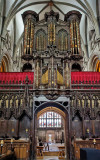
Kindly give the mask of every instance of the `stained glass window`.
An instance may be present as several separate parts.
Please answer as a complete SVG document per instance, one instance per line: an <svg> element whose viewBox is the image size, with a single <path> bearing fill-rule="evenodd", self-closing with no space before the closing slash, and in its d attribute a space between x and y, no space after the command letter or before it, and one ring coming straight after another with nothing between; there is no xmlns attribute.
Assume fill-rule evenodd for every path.
<svg viewBox="0 0 100 160"><path fill-rule="evenodd" d="M61 120L62 122L61 117L58 113L52 112L47 112L43 114L39 117L39 126L40 128L44 127L42 128L46 127L44 128L48 127L46 128L56 127L60 128L61 126L61 122L62 124Z"/></svg>

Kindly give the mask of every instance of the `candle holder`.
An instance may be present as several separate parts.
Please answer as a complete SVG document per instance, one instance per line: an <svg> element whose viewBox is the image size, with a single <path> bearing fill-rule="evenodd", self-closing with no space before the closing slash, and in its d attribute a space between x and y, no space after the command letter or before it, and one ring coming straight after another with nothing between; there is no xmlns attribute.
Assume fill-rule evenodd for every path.
<svg viewBox="0 0 100 160"><path fill-rule="evenodd" d="M1 156L2 154L2 150L4 143L3 139L2 141L1 139Z"/></svg>
<svg viewBox="0 0 100 160"><path fill-rule="evenodd" d="M26 141L28 137L28 129L26 127Z"/></svg>
<svg viewBox="0 0 100 160"><path fill-rule="evenodd" d="M89 138L89 135L90 131L88 127L86 131L87 131L87 138Z"/></svg>
<svg viewBox="0 0 100 160"><path fill-rule="evenodd" d="M11 151L15 151L13 149L13 137L11 140Z"/></svg>
<svg viewBox="0 0 100 160"><path fill-rule="evenodd" d="M93 139L93 143L95 146L96 142L96 139Z"/></svg>
<svg viewBox="0 0 100 160"><path fill-rule="evenodd" d="M12 138L13 138L14 132L15 131L13 127L11 130L12 134Z"/></svg>

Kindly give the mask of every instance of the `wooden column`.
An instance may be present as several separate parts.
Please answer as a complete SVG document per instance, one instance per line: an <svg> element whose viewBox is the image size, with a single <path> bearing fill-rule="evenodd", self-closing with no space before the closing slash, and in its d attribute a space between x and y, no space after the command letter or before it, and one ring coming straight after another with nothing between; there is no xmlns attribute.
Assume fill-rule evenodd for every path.
<svg viewBox="0 0 100 160"><path fill-rule="evenodd" d="M84 118L83 116L82 123L82 133L85 138L85 127L84 122Z"/></svg>
<svg viewBox="0 0 100 160"><path fill-rule="evenodd" d="M96 121L92 120L92 132L94 137L95 135L95 127L94 122Z"/></svg>

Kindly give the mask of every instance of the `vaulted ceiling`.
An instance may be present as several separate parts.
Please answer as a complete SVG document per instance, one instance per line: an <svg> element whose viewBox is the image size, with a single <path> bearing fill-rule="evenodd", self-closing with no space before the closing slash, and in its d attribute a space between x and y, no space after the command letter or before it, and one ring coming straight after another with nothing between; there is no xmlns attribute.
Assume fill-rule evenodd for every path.
<svg viewBox="0 0 100 160"><path fill-rule="evenodd" d="M14 20L15 30L16 34L15 32L16 37L15 40L15 44L17 45L19 41L22 37L23 31L24 31L24 27L22 17L22 13L26 11L27 10L32 10L38 13L39 15L39 20L45 19L44 18L44 13L51 10L51 9L55 11L55 12L59 12L60 16L60 19L64 20L64 14L72 10L78 10L82 15L80 26L80 29L82 40L85 46L86 45L89 37L85 34L91 30L95 30L97 38L98 36L99 38L99 27L98 23L97 18L100 14L100 10L98 6L100 4L99 0L37 0L0 0L3 3L1 3L5 9L3 13L5 16L6 17L4 23L2 32L2 36L4 34L6 29L10 31L8 32L11 32L13 24L13 21L11 20Z"/></svg>

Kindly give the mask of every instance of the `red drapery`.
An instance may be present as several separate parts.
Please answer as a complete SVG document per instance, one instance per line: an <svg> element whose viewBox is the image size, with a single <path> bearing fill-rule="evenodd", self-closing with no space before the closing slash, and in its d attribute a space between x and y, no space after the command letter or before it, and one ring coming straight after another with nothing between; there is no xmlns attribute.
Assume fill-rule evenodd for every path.
<svg viewBox="0 0 100 160"><path fill-rule="evenodd" d="M97 83L100 83L99 80L100 82L100 72L71 72L71 83L73 83L73 80L75 84L76 80L78 84L80 82L78 81L83 82L83 80L85 84L87 82L88 84L90 80L91 84L92 82L96 83L97 80Z"/></svg>
<svg viewBox="0 0 100 160"><path fill-rule="evenodd" d="M8 80L8 84L11 80L11 83L16 83L17 80L19 84L20 80L22 83L24 80L24 83L27 75L29 80L32 84L33 83L34 77L34 73L32 72L3 72L1 73L0 74L0 81L4 82L3 81L6 83Z"/></svg>
<svg viewBox="0 0 100 160"><path fill-rule="evenodd" d="M24 80L24 83L27 75L30 82L31 80L31 83L33 83L34 77L34 73L32 72L2 72L4 73L0 73L0 81L4 82L3 81L6 83L8 81L9 84L10 80L12 84L14 82L15 84L17 80L19 84L19 81L23 82ZM92 82L96 83L97 80L97 83L100 83L99 80L100 82L100 73L98 72L71 72L71 83L73 83L73 80L75 84L76 80L78 84L80 82L78 81L83 82L83 80L85 84L87 80L87 82L88 84L90 80L91 84Z"/></svg>

